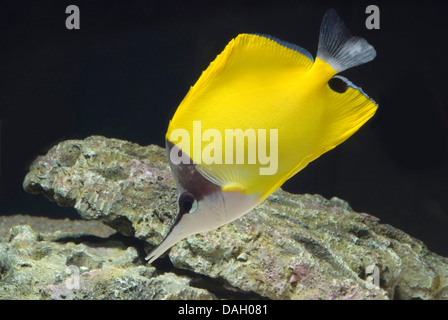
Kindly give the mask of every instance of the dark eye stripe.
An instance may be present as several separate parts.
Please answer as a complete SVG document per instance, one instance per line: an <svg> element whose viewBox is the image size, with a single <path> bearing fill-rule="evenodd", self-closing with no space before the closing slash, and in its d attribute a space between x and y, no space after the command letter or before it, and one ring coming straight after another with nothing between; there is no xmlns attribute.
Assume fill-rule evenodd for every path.
<svg viewBox="0 0 448 320"><path fill-rule="evenodd" d="M190 211L193 205L193 203L195 200L195 199L194 195L188 192L184 192L180 197L179 200L179 204L180 212L187 213Z"/></svg>
<svg viewBox="0 0 448 320"><path fill-rule="evenodd" d="M185 213L189 212L191 209L193 205L193 201L190 199L185 199L182 204L182 208Z"/></svg>
<svg viewBox="0 0 448 320"><path fill-rule="evenodd" d="M179 222L184 214L188 214L191 209L195 200L195 198L193 194L186 192L184 192L184 193L180 195L178 203L179 205L179 210L178 214L177 214L174 222L171 227L169 232L171 232L173 229Z"/></svg>

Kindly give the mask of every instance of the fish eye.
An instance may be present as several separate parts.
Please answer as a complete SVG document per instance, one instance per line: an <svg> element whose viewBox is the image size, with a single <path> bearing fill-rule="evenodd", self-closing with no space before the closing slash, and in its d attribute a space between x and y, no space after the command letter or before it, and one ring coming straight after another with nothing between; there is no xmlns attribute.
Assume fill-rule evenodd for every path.
<svg viewBox="0 0 448 320"><path fill-rule="evenodd" d="M183 213L194 213L198 208L198 203L196 197L192 194L188 192L182 193L179 199L179 207Z"/></svg>
<svg viewBox="0 0 448 320"><path fill-rule="evenodd" d="M328 82L329 87L334 91L340 93L345 93L348 88L348 87L347 83L343 80L337 77L332 77Z"/></svg>

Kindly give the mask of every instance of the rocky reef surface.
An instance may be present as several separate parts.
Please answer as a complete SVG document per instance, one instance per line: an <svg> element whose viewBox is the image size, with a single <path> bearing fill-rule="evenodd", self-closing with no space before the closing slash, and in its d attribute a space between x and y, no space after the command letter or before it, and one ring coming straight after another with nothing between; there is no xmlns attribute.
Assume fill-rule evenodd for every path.
<svg viewBox="0 0 448 320"><path fill-rule="evenodd" d="M164 150L157 146L144 147L125 141L96 136L82 140L70 140L62 142L34 161L24 182L24 189L31 193L41 193L61 206L73 206L84 221L56 220L23 216L0 217L0 298L25 299L299 299L448 299L448 259L429 251L422 242L368 214L353 211L345 201L335 198L328 200L318 195L295 195L279 190L247 215L214 231L192 236L175 245L168 253L150 266L144 262L145 253L160 242L167 231L176 211L176 187L168 166Z"/></svg>

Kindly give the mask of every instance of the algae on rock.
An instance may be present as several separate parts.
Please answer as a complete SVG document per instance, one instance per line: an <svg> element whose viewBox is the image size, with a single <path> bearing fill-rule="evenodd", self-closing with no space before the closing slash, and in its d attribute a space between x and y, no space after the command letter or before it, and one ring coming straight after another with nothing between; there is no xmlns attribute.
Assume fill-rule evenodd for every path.
<svg viewBox="0 0 448 320"><path fill-rule="evenodd" d="M195 235L180 242L169 251L168 258L177 270L186 269L191 273L208 277L242 292L251 292L259 296L274 299L448 299L448 260L429 251L422 242L391 226L380 223L377 218L367 214L354 212L345 201L335 198L328 200L318 195L293 195L279 189L259 206L243 217L214 231ZM81 140L70 140L62 142L34 161L24 182L25 190L32 193L43 193L46 197L62 206L73 206L83 219L99 220L122 234L145 241L147 251L160 242L174 218L176 210L176 186L168 166L164 149L156 146L143 147L129 142L97 136ZM146 272L139 285L153 287L160 281L173 281L168 278L154 281L154 272ZM367 269L374 267L379 271L380 288L373 285ZM165 297L155 297L139 291L133 298L170 298L169 294ZM152 266L133 266L139 270L153 270ZM212 294L197 293L196 298L210 298ZM107 267L106 261L98 270Z"/></svg>
<svg viewBox="0 0 448 320"><path fill-rule="evenodd" d="M53 241L54 237L37 233L27 225L19 225L12 228L10 238L0 242L0 299L161 299L214 299L213 295L203 289L191 287L189 278L170 273L158 274L154 267L142 265L139 258L137 251L134 247L126 247L118 242L105 241L100 245L88 242L77 244L70 242L62 243ZM44 240L49 237L53 240Z"/></svg>

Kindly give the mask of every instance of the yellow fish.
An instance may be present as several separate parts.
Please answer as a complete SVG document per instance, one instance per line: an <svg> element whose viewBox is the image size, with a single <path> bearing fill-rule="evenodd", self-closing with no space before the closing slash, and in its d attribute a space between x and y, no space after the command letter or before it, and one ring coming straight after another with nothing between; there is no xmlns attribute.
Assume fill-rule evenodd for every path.
<svg viewBox="0 0 448 320"><path fill-rule="evenodd" d="M202 74L181 103L170 122L166 135L166 146L172 172L176 178L178 190L178 214L165 239L146 258L151 263L177 242L195 233L213 230L244 215L266 198L286 181L321 155L344 141L360 128L375 112L378 105L361 90L343 77L335 76L339 72L372 60L376 55L374 48L363 38L352 36L335 11L331 9L325 13L321 26L316 60L303 48L266 35L242 34L233 39Z"/></svg>

